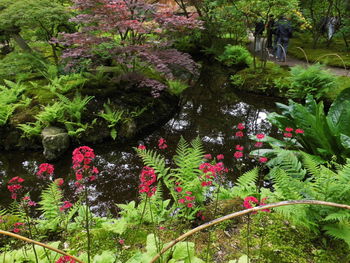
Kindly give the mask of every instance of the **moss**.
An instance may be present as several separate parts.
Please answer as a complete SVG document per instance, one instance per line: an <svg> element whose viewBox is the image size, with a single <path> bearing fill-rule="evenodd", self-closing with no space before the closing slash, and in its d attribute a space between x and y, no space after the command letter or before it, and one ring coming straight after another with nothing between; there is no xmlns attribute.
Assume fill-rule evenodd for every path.
<svg viewBox="0 0 350 263"><path fill-rule="evenodd" d="M337 78L337 84L335 89L329 90L325 96L328 99L332 101L336 99L337 96L345 89L350 87L350 77L341 76Z"/></svg>
<svg viewBox="0 0 350 263"><path fill-rule="evenodd" d="M300 35L296 35L296 37L292 38L290 43L290 47L288 50L288 54L292 55L292 56L305 61L305 56L301 50L297 47L301 47L307 55L309 62L314 62L318 61L324 64L331 66L340 67L344 67L343 61L336 56L324 56L330 54L337 54L343 59L345 64L347 68L350 67L350 55L344 44L341 39L335 39L332 44L328 47L322 42L318 44L317 48L313 48L311 38Z"/></svg>

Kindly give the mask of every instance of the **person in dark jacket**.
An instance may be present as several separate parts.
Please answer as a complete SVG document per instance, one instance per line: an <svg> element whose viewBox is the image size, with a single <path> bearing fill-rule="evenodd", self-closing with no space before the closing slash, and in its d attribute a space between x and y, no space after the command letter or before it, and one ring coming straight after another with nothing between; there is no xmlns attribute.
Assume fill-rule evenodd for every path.
<svg viewBox="0 0 350 263"><path fill-rule="evenodd" d="M286 19L288 18L282 17L277 21L275 28L276 30L277 46L277 50L276 57L278 61L285 61L287 53L289 40L292 36L292 27L290 21Z"/></svg>
<svg viewBox="0 0 350 263"><path fill-rule="evenodd" d="M257 52L261 50L262 49L262 45L261 41L263 32L264 32L265 26L264 22L261 20L260 20L255 23L255 29L254 33L255 41L255 51Z"/></svg>

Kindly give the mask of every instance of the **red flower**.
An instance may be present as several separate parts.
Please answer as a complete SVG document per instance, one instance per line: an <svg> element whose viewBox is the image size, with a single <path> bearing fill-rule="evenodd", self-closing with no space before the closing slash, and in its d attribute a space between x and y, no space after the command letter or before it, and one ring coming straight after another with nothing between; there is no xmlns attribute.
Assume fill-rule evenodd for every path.
<svg viewBox="0 0 350 263"><path fill-rule="evenodd" d="M98 172L97 168L91 165L92 162L95 157L95 155L93 149L87 146L83 146L76 148L73 152L72 161L73 159L73 168L75 171L76 179L79 181L83 179L83 175L87 173L90 177L92 172L93 173L97 174Z"/></svg>
<svg viewBox="0 0 350 263"><path fill-rule="evenodd" d="M20 183L24 182L24 179L20 177L16 176L18 177L14 177L11 179L10 180L8 183L10 184L15 183Z"/></svg>
<svg viewBox="0 0 350 263"><path fill-rule="evenodd" d="M291 132L295 129L288 127L287 128L286 126L285 131L290 132Z"/></svg>
<svg viewBox="0 0 350 263"><path fill-rule="evenodd" d="M218 154L220 155L217 155L216 159L217 157L217 160L223 160L224 159L224 155L222 154Z"/></svg>
<svg viewBox="0 0 350 263"><path fill-rule="evenodd" d="M237 137L243 137L244 135L245 134L241 131L237 131L235 135Z"/></svg>
<svg viewBox="0 0 350 263"><path fill-rule="evenodd" d="M64 182L65 181L61 178L59 178L54 181L58 186L62 186Z"/></svg>
<svg viewBox="0 0 350 263"><path fill-rule="evenodd" d="M68 256L62 256L54 263L76 263L76 261L70 257Z"/></svg>
<svg viewBox="0 0 350 263"><path fill-rule="evenodd" d="M236 145L235 149L238 151L243 151L244 147L240 145Z"/></svg>
<svg viewBox="0 0 350 263"><path fill-rule="evenodd" d="M158 142L158 145L159 149L166 149L168 147L166 143L166 140L164 138L160 138Z"/></svg>
<svg viewBox="0 0 350 263"><path fill-rule="evenodd" d="M141 144L138 146L139 151L140 150L146 150L146 146Z"/></svg>
<svg viewBox="0 0 350 263"><path fill-rule="evenodd" d="M245 127L243 123L239 123L237 126L237 129L242 130L246 129L245 128Z"/></svg>
<svg viewBox="0 0 350 263"><path fill-rule="evenodd" d="M182 192L183 188L181 187L177 187L174 189L178 192Z"/></svg>
<svg viewBox="0 0 350 263"><path fill-rule="evenodd" d="M18 233L22 230L18 228L14 228L13 231L14 233Z"/></svg>
<svg viewBox="0 0 350 263"><path fill-rule="evenodd" d="M268 158L264 157L260 157L259 160L260 163L266 163L268 160Z"/></svg>
<svg viewBox="0 0 350 263"><path fill-rule="evenodd" d="M283 136L287 138L292 138L292 133L284 133Z"/></svg>
<svg viewBox="0 0 350 263"><path fill-rule="evenodd" d="M266 136L263 134L257 134L256 136L257 140L258 138L259 140L264 138Z"/></svg>
<svg viewBox="0 0 350 263"><path fill-rule="evenodd" d="M300 129L296 129L295 132L297 134L304 134L304 130Z"/></svg>
<svg viewBox="0 0 350 263"><path fill-rule="evenodd" d="M234 153L234 157L237 159L242 158L243 157L243 153L239 151L237 151Z"/></svg>
<svg viewBox="0 0 350 263"><path fill-rule="evenodd" d="M192 192L190 191L186 191L186 194L191 195L192 195Z"/></svg>
<svg viewBox="0 0 350 263"><path fill-rule="evenodd" d="M38 177L44 179L46 175L47 176L51 176L54 172L54 166L50 164L46 163L41 163L43 164L40 164L38 172L36 174Z"/></svg>
<svg viewBox="0 0 350 263"><path fill-rule="evenodd" d="M141 183L139 186L140 190L138 191L141 193L146 193L150 198L156 192L156 188L155 186L151 187L149 187L157 181L157 178L154 169L150 167L146 166L145 166L141 172L140 179Z"/></svg>
<svg viewBox="0 0 350 263"><path fill-rule="evenodd" d="M256 142L254 146L258 148L261 148L263 146L263 142Z"/></svg>
<svg viewBox="0 0 350 263"><path fill-rule="evenodd" d="M189 196L185 196L185 199L189 201L193 200L191 199L193 198Z"/></svg>
<svg viewBox="0 0 350 263"><path fill-rule="evenodd" d="M177 201L181 204L185 203L185 199L180 199Z"/></svg>
<svg viewBox="0 0 350 263"><path fill-rule="evenodd" d="M188 203L187 206L188 208L192 208L193 207L193 203Z"/></svg>
<svg viewBox="0 0 350 263"><path fill-rule="evenodd" d="M25 179L21 179L23 178L16 176L18 177L13 177L8 183L7 189L11 192L11 198L13 199L17 199L17 195L19 190L22 189L22 185L19 184L25 181L23 180Z"/></svg>
<svg viewBox="0 0 350 263"><path fill-rule="evenodd" d="M120 245L124 245L125 241L124 239L121 239L118 241Z"/></svg>
<svg viewBox="0 0 350 263"><path fill-rule="evenodd" d="M207 182L205 181L204 180L201 184L202 188L203 187L207 186Z"/></svg>
<svg viewBox="0 0 350 263"><path fill-rule="evenodd" d="M204 159L211 160L212 159L212 155L210 154L205 154L204 157Z"/></svg>
<svg viewBox="0 0 350 263"><path fill-rule="evenodd" d="M74 205L68 201L64 201L64 204L60 207L60 211L64 211L64 210L68 209Z"/></svg>
<svg viewBox="0 0 350 263"><path fill-rule="evenodd" d="M253 208L252 203L259 204L259 203L258 199L252 196L249 196L245 198L244 201L243 206L247 209Z"/></svg>

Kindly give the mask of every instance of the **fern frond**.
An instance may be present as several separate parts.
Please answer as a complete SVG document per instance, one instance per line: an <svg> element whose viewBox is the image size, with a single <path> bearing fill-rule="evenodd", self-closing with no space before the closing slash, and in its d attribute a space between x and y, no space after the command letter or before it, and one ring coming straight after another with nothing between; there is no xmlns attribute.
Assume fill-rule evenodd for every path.
<svg viewBox="0 0 350 263"><path fill-rule="evenodd" d="M311 176L316 177L319 175L320 171L319 166L325 162L320 158L320 157L308 154L304 152L301 152L301 154L303 158L303 163L306 169Z"/></svg>
<svg viewBox="0 0 350 263"><path fill-rule="evenodd" d="M158 179L160 179L165 176L168 172L169 168L166 168L165 165L165 159L161 155L156 152L152 150L142 150L136 149L137 153L142 159L145 165L153 168L155 171L158 177Z"/></svg>
<svg viewBox="0 0 350 263"><path fill-rule="evenodd" d="M62 201L63 195L58 185L54 182L53 182L47 187L49 188L44 189L41 194L41 201L38 203L42 206L38 209L42 211L43 211L43 217L48 220L54 220L60 217L60 213L59 209L62 205Z"/></svg>
<svg viewBox="0 0 350 263"><path fill-rule="evenodd" d="M285 171L288 175L294 178L301 179L305 178L306 172L302 167L302 164L297 157L295 152L286 150L282 150L278 155L276 158L280 160L280 162L277 167L279 167Z"/></svg>
<svg viewBox="0 0 350 263"><path fill-rule="evenodd" d="M330 224L323 227L327 234L337 239L339 239L345 241L348 245L350 248L350 224L348 220L347 222L343 222L335 224Z"/></svg>
<svg viewBox="0 0 350 263"><path fill-rule="evenodd" d="M303 197L300 193L304 187L304 186L301 181L298 180L289 176L286 172L287 171L280 169L282 168L275 168L271 170L269 174L275 184L274 186L275 190L275 195L279 195L279 198L283 197L284 200L298 200L303 199Z"/></svg>

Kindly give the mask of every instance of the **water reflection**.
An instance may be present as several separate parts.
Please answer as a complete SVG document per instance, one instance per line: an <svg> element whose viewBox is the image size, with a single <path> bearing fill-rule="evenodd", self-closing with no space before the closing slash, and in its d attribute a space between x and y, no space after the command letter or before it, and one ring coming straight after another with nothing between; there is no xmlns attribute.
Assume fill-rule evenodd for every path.
<svg viewBox="0 0 350 263"><path fill-rule="evenodd" d="M236 167L237 162L233 157L237 143L244 146L246 154L253 149L253 145L246 137L261 133L275 133L266 119L268 113L275 110L274 101L268 98L234 91L234 88L227 84L228 77L219 67L208 65L203 67L201 76L195 88L186 91L182 103L182 110L164 126L159 128L151 134L142 139L148 149L156 149L158 138L165 137L169 146L166 150L159 150L168 158L175 153L177 143L181 135L188 140L192 140L197 136L201 136L206 152L215 156L222 153L225 157L224 163L231 170L227 179L231 186L238 174ZM123 145L108 142L102 145L93 146L97 155L96 166L102 171L100 177L90 185L92 206L95 213L104 215L110 211L116 213L116 203L123 203L138 198L138 176L142 168L142 163L135 153L133 149L137 144L136 140ZM45 187L46 183L36 178L35 174L36 168L40 163L45 162L41 153L15 152L2 152L0 156L0 204L6 206L11 202L10 195L6 187L6 183L11 177L20 176L25 179L25 191L31 191L33 200L38 201L41 190ZM55 178L65 178L64 195L67 200L74 201L78 198L73 181L74 177L71 171L71 157L69 153L65 157L55 163ZM244 138L235 138L235 131L234 126L243 121L246 127ZM243 160L247 167L252 167L256 164L245 154Z"/></svg>

